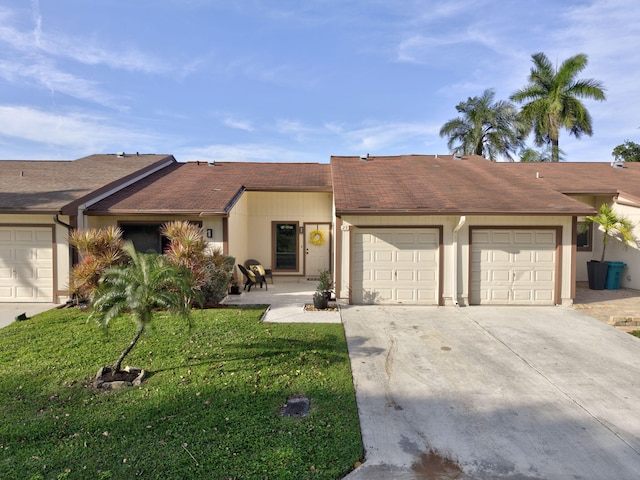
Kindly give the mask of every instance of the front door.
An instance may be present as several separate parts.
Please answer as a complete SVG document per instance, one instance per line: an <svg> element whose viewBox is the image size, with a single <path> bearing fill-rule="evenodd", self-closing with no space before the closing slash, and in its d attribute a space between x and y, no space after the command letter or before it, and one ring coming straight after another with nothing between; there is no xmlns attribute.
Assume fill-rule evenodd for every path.
<svg viewBox="0 0 640 480"><path fill-rule="evenodd" d="M317 277L320 270L330 270L330 247L331 243L330 232L330 223L305 223L305 232L304 236L305 242L305 275L309 277Z"/></svg>

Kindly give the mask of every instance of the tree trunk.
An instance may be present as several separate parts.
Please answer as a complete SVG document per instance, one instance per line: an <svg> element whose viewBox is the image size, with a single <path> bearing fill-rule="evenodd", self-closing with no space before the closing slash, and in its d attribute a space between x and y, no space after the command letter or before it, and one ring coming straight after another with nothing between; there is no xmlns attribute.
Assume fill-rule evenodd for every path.
<svg viewBox="0 0 640 480"><path fill-rule="evenodd" d="M144 324L140 323L133 339L129 345L120 356L117 361L113 364L112 368L115 373L121 369L121 365L123 361L126 356L132 349L135 345L140 337L144 329Z"/></svg>

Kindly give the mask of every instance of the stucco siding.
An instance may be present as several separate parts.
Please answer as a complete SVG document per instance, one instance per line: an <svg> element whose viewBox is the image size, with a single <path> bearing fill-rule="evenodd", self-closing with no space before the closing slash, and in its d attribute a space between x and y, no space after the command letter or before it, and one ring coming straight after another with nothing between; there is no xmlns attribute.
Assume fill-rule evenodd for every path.
<svg viewBox="0 0 640 480"><path fill-rule="evenodd" d="M258 259L266 268L272 268L272 222L297 222L301 228L305 222L315 222L332 223L332 194L327 192L245 192L230 213L230 253L235 256L238 262L242 263L248 258ZM303 234L299 234L298 243L298 256L301 261L304 254L304 239ZM299 269L293 274L302 274L303 262L299 261Z"/></svg>

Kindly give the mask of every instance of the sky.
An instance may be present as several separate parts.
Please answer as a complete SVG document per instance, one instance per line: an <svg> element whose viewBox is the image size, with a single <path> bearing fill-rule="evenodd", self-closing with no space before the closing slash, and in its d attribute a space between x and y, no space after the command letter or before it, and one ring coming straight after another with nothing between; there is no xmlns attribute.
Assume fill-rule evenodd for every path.
<svg viewBox="0 0 640 480"><path fill-rule="evenodd" d="M170 153L179 161L329 162L331 155L449 154L446 140L438 135L443 123L458 116L455 105L492 87L496 100L504 100L527 84L532 54L543 51L555 64L581 52L588 56L589 64L578 77L597 79L605 85L607 101L584 100L593 120L593 136L576 139L561 130L560 145L566 161L611 161L613 148L628 139L640 143L640 2L636 0L342 0L4 0L0 5L0 159L71 160L95 153Z"/></svg>

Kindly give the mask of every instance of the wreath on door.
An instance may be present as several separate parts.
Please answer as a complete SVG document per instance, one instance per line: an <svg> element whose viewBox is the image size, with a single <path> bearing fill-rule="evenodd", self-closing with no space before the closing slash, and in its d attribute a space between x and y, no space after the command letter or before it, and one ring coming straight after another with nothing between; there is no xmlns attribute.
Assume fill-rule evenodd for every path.
<svg viewBox="0 0 640 480"><path fill-rule="evenodd" d="M324 234L321 230L317 229L310 232L310 242L316 246L320 246L324 244L325 242L325 236Z"/></svg>

